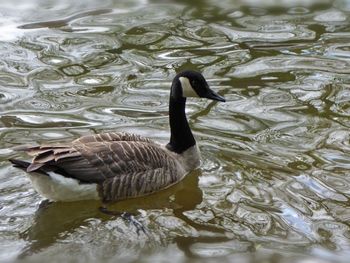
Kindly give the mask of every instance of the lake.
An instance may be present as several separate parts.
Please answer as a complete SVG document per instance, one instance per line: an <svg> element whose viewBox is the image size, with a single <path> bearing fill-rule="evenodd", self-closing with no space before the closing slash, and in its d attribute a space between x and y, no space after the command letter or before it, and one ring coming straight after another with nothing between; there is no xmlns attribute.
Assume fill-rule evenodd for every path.
<svg viewBox="0 0 350 263"><path fill-rule="evenodd" d="M328 1L314 0L294 1L223 0L183 1L135 0L77 1L59 0L3 0L0 4L0 262L100 262L297 262L348 262L350 251L350 5L348 0ZM171 79L184 68L202 72L213 89L226 98L225 103L196 99L188 100L187 115L202 154L202 166L174 187L146 197L118 202L111 207L115 210L137 212L136 218L148 229L146 233L136 231L133 225L119 217L102 214L98 209L101 203L93 201L64 203L49 203L34 191L24 172L11 166L7 158L26 156L13 150L17 146L70 141L84 135L108 131L124 131L137 133L163 143L169 140L168 104Z"/></svg>

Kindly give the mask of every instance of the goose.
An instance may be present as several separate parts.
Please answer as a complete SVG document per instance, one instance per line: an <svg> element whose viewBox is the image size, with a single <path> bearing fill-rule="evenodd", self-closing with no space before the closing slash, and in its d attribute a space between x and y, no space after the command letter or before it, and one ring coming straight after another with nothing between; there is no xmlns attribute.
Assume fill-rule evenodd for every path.
<svg viewBox="0 0 350 263"><path fill-rule="evenodd" d="M27 172L34 189L41 195L51 201L60 201L64 202L95 199L101 200L103 205L129 198L145 196L169 187L179 182L189 173L200 166L200 153L185 114L186 97L198 97L225 102L224 98L209 88L207 82L201 73L194 71L186 70L176 75L172 82L170 94L169 110L170 140L168 144L162 145L148 138L134 134L122 132L112 132L83 136L69 143L24 147L20 149L33 158L31 162L13 158L9 160L13 165Z"/></svg>

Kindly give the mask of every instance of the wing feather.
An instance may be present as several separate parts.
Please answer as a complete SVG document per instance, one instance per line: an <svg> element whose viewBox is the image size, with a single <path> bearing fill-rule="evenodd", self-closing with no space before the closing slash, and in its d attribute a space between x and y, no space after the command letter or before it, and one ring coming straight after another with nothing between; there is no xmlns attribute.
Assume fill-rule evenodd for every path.
<svg viewBox="0 0 350 263"><path fill-rule="evenodd" d="M108 133L104 133L93 135L89 135L81 137L72 142L74 143L72 144L79 143L84 143L82 144L93 142L100 142L107 141L105 142L118 141L141 141L151 143L153 143L153 141L145 137L138 135L122 132L110 132Z"/></svg>

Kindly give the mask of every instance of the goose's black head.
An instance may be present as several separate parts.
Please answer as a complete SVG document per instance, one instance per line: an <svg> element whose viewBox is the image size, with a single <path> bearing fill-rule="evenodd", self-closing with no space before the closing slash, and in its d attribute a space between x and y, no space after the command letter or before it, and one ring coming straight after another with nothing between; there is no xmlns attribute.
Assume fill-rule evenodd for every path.
<svg viewBox="0 0 350 263"><path fill-rule="evenodd" d="M197 97L220 101L225 102L224 98L209 88L209 86L202 74L198 72L187 70L189 71L184 71L176 75L173 81L171 89L171 96L175 99L179 99L189 97Z"/></svg>

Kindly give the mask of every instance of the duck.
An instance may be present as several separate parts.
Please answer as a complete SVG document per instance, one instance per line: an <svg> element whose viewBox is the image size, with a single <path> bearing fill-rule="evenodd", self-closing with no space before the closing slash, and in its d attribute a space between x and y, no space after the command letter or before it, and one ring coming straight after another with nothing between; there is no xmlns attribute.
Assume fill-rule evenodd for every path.
<svg viewBox="0 0 350 263"><path fill-rule="evenodd" d="M204 98L216 101L224 102L226 99L211 89L203 75L197 71L186 70L177 74L174 78L170 88L169 111L170 139L169 143L163 145L148 138L135 134L123 132L110 132L83 136L68 143L48 144L36 146L25 146L17 150L24 151L33 160L29 161L13 158L9 159L13 166L25 170L35 190L42 196L51 201L65 202L87 200L101 200L103 204L107 204L125 199L145 196L170 187L181 181L186 175L200 166L200 153L186 116L185 110L187 98Z"/></svg>

